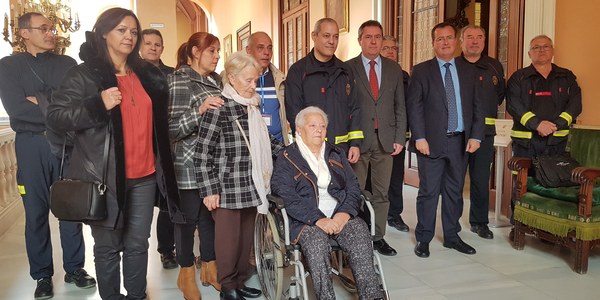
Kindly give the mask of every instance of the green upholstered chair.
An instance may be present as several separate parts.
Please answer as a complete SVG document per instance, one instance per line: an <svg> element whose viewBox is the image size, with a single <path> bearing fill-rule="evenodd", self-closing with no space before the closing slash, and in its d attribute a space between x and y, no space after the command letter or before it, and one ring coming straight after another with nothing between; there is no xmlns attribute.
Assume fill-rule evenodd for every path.
<svg viewBox="0 0 600 300"><path fill-rule="evenodd" d="M514 157L508 162L508 166L516 177L513 193L516 201L514 213L515 225L514 248L521 251L524 247L525 234L530 234L542 239L556 243L572 249L575 256L574 271L581 274L586 274L588 267L588 259L590 251L593 247L600 244L600 187L595 187L600 176L600 130L576 128L572 128L570 134L569 147L571 155L583 166L573 170L571 180L581 185L573 187L548 189L541 186L532 178L528 178L528 171L532 166L532 159Z"/></svg>

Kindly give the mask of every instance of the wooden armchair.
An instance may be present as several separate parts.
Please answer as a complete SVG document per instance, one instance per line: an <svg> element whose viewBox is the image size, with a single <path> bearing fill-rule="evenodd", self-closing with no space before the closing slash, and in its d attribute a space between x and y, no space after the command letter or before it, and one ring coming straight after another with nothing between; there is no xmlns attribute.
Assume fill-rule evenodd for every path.
<svg viewBox="0 0 600 300"><path fill-rule="evenodd" d="M575 254L574 271L580 274L586 274L588 267L588 259L591 249L600 243L600 188L594 186L600 176L600 130L572 129L570 143L571 155L585 166L574 169L571 176L572 181L581 184L577 187L548 189L537 186L533 179L528 177L528 171L532 166L532 159L515 157L508 162L508 166L516 177L513 194L515 198L515 207L514 214L515 224L514 249L523 250L525 242L525 234L531 234L541 239L556 243L574 250ZM529 186L533 191L528 191Z"/></svg>

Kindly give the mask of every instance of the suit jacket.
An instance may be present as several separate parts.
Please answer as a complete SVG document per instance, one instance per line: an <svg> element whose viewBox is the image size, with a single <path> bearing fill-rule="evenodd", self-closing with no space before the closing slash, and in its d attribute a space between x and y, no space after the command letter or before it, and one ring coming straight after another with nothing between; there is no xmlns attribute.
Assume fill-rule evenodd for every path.
<svg viewBox="0 0 600 300"><path fill-rule="evenodd" d="M423 62L415 66L411 75L408 91L407 108L410 116L411 142L411 151L417 152L415 145L416 140L425 138L429 145L431 158L435 158L445 153L448 117L448 111L445 90L437 58ZM464 61L455 59L455 63L459 80L461 96L465 144L468 139L484 140L484 119L480 94L476 84L476 75L474 67Z"/></svg>
<svg viewBox="0 0 600 300"><path fill-rule="evenodd" d="M354 74L355 82L355 87L354 92L359 102L361 122L364 138L361 147L361 152L366 152L374 139L379 138L385 151L390 153L394 151L393 147L393 143L404 144L406 139L405 135L407 126L407 120L404 94L403 75L401 68L397 63L389 59L382 57L381 62L382 66L378 99L374 99L370 87L369 79L364 67L361 54L347 62ZM378 133L375 135L374 126L374 121L376 117L378 120Z"/></svg>

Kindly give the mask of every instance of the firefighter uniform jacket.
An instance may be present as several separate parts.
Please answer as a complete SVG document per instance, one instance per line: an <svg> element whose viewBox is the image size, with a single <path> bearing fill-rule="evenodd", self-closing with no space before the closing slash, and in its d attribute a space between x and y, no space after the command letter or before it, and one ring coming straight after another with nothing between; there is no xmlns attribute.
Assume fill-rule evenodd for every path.
<svg viewBox="0 0 600 300"><path fill-rule="evenodd" d="M481 97L483 105L483 109L485 120L485 136L496 135L495 126L495 121L497 117L498 107L504 101L506 90L506 82L504 76L504 71L502 66L499 61L483 54L478 61L472 64L476 69L478 83L481 91ZM456 59L461 59L470 64L470 62L464 58L464 54Z"/></svg>
<svg viewBox="0 0 600 300"><path fill-rule="evenodd" d="M343 145L344 150L348 150L348 146L360 146L360 142L363 138L363 133L360 124L359 103L354 93L354 80L350 67L335 56L327 62L321 62L316 59L312 50L309 54L292 65L289 70L285 85L285 103L286 113L292 129L295 133L295 117L302 109L311 106L316 106L322 109L328 116L327 140L333 144Z"/></svg>
<svg viewBox="0 0 600 300"><path fill-rule="evenodd" d="M554 134L547 137L549 145L553 145L566 141L570 127L582 110L581 90L576 80L576 76L569 70L552 64L552 69L547 78L543 77L532 65L516 71L510 78L508 82L507 101L507 109L513 118L514 123L511 135L513 142L523 146L528 147L533 135L537 134L536 129L541 121L545 120L555 123L558 129Z"/></svg>

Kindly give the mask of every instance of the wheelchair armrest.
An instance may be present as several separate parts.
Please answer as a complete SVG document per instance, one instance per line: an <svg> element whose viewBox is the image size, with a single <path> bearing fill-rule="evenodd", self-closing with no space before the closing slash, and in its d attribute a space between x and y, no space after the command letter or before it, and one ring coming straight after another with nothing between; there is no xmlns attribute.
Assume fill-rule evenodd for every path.
<svg viewBox="0 0 600 300"><path fill-rule="evenodd" d="M361 196L365 202L371 202L372 197L372 193L370 191L366 190L361 190Z"/></svg>
<svg viewBox="0 0 600 300"><path fill-rule="evenodd" d="M274 203L278 209L282 209L286 207L282 198L278 196L270 194L268 194L267 197L268 201Z"/></svg>

